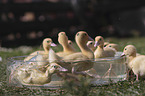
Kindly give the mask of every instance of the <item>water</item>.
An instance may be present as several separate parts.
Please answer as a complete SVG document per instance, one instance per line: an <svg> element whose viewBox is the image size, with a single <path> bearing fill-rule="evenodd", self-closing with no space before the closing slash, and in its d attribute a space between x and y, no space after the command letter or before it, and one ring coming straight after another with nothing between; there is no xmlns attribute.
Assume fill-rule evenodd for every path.
<svg viewBox="0 0 145 96"><path fill-rule="evenodd" d="M65 76L74 79L74 78L78 78L78 75L71 74L71 72L59 72L62 74L54 73L51 77L51 82L44 84L25 84L21 82L23 81L18 79L19 75L23 75L25 73L30 73L29 76L33 70L38 70L35 72L39 72L40 70L40 73L46 73L46 69L44 68L42 71L42 67L44 67L45 66L37 66L37 63L42 62L49 62L47 61L35 61L35 57L31 58L33 59L29 61L24 61L24 58L27 56L16 56L18 57L13 57L8 59L7 68L8 84L14 86L23 87L21 86L35 87L52 88L56 88L61 87L63 82L64 82L63 77ZM126 79L126 71L125 58L121 58L120 55L123 53L121 52L117 52L115 56L115 57L104 58L86 61L92 63L93 63L93 67L91 69L80 72L79 73L84 75L84 74L92 78L90 84L94 85L103 84L108 84L113 82L116 83L117 81L121 81ZM72 64L80 62L81 62L83 65L84 61L71 61L70 59L69 64ZM49 63L48 66L50 66Z"/></svg>

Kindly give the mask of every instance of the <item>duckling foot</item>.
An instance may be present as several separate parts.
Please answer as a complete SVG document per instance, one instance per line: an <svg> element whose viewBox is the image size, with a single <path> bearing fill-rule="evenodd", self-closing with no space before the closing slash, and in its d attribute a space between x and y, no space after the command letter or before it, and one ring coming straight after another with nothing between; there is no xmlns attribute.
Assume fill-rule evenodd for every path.
<svg viewBox="0 0 145 96"><path fill-rule="evenodd" d="M84 77L88 76L86 72L82 71L81 72L77 72L73 66L72 70L72 74L86 76Z"/></svg>
<svg viewBox="0 0 145 96"><path fill-rule="evenodd" d="M112 64L110 64L110 68L108 70L104 75L103 78L107 78L111 76L117 76L115 72L114 72L112 68Z"/></svg>

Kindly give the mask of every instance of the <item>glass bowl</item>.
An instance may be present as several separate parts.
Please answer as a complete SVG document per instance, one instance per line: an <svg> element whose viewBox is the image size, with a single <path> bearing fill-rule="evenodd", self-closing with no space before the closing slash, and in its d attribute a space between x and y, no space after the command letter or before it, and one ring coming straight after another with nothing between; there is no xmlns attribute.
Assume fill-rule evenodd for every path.
<svg viewBox="0 0 145 96"><path fill-rule="evenodd" d="M93 60L79 60L75 61L71 60L67 61L56 61L57 63L60 62L70 64L74 66L69 69L66 68L68 67L60 66L59 63L56 69L57 71L55 72L50 76L51 80L46 80L46 83L44 80L47 78L46 74L48 74L46 71L48 67L50 67L49 61L41 61L36 60L37 55L27 61L23 60L28 56L21 56L11 57L7 59L7 69L8 85L12 86L23 87L23 86L30 87L52 88L57 88L62 87L64 81L64 77L72 78L72 79L77 78L80 74L84 76L84 75L90 77L90 84L93 85L104 84L108 84L111 82L117 83L115 82L120 81L127 79L126 78L126 68L125 61L126 61L125 57L120 57L122 53L123 52L117 52L115 56L116 57L100 58ZM86 65L84 65L88 67L84 70L78 71L76 70L80 68L79 66L76 66L77 64L83 66L80 64L86 64L84 63L90 64L91 62L92 66L90 67ZM35 84L33 80L37 81ZM44 81L44 83L38 83L42 81L43 82ZM54 69L57 66L53 66ZM25 82L28 81L29 83ZM84 68L82 67L81 67L82 69ZM33 76L32 74L33 71ZM36 78L35 76L36 74ZM43 77L44 75L44 79Z"/></svg>

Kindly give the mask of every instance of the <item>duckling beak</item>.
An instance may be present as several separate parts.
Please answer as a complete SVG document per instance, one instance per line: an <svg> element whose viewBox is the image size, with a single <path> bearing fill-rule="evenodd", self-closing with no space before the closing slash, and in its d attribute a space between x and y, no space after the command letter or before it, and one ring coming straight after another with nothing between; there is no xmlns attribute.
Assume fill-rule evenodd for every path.
<svg viewBox="0 0 145 96"><path fill-rule="evenodd" d="M124 57L125 55L125 53L122 53L120 57Z"/></svg>
<svg viewBox="0 0 145 96"><path fill-rule="evenodd" d="M94 41L89 35L88 41Z"/></svg>
<svg viewBox="0 0 145 96"><path fill-rule="evenodd" d="M99 43L97 40L94 45L94 47L96 47L100 44Z"/></svg>
<svg viewBox="0 0 145 96"><path fill-rule="evenodd" d="M58 46L54 43L51 43L51 46Z"/></svg>

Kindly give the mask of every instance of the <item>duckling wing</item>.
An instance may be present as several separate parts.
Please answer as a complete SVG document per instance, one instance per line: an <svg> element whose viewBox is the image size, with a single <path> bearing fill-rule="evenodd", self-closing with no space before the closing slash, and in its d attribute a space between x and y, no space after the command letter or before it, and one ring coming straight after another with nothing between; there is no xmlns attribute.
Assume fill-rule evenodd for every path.
<svg viewBox="0 0 145 96"><path fill-rule="evenodd" d="M64 57L71 54L73 52L60 52L56 53L59 57Z"/></svg>
<svg viewBox="0 0 145 96"><path fill-rule="evenodd" d="M77 71L78 72L87 70L93 67L93 62L90 60L88 60L88 57L84 55L80 52L79 52L77 53L76 53L69 55L65 57L64 56L64 61L70 61L71 62L71 66L74 67L75 71Z"/></svg>
<svg viewBox="0 0 145 96"><path fill-rule="evenodd" d="M105 57L114 57L114 56L116 52L116 51L112 49L114 48L104 48Z"/></svg>
<svg viewBox="0 0 145 96"><path fill-rule="evenodd" d="M139 74L142 75L140 76L145 75L145 56L143 55L139 55L141 56L138 56L132 60L129 64L135 74Z"/></svg>
<svg viewBox="0 0 145 96"><path fill-rule="evenodd" d="M44 54L44 51L36 51L32 53L30 55L24 59L24 61L27 61L31 59L37 55L39 54L37 53L41 54Z"/></svg>
<svg viewBox="0 0 145 96"><path fill-rule="evenodd" d="M75 53L68 55L63 58L65 60L87 60L89 58L81 53L82 52L78 52L76 53Z"/></svg>

